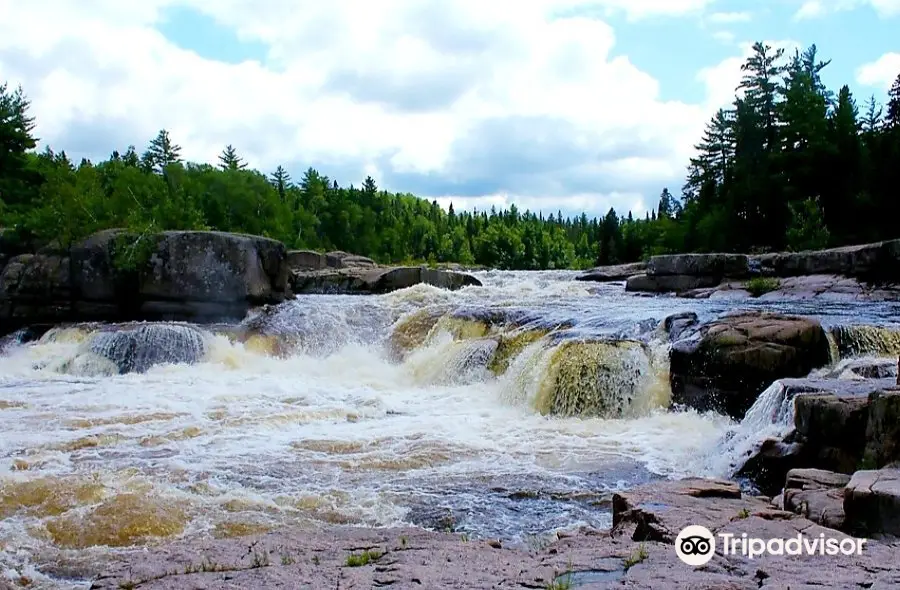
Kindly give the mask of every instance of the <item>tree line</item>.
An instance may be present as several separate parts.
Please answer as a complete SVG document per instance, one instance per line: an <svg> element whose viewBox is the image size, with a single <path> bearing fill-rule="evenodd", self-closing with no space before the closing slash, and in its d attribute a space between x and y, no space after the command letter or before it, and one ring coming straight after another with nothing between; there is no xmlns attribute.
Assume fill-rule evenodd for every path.
<svg viewBox="0 0 900 590"><path fill-rule="evenodd" d="M715 113L698 145L679 198L664 188L655 209L639 218L610 209L604 217L546 215L516 208L458 211L410 194L383 191L370 176L359 186L346 186L310 167L295 181L282 165L267 174L247 167L234 145L225 146L215 165L183 161L178 143L163 129L140 155L133 145L102 160L73 162L64 151L36 150L35 123L25 91L0 84L0 225L24 239L68 245L95 231L115 227L129 228L139 236L170 229L209 229L265 235L285 242L289 247L346 251L369 256L382 263L455 262L510 269L584 268L594 265L636 261L655 254L689 251L758 251L815 248L899 237L897 221L900 180L900 76L891 88L886 106L869 99L861 113L847 85L834 94L820 80L828 61L819 61L815 45L786 59L783 51L758 42L742 68L744 75L732 106Z"/></svg>

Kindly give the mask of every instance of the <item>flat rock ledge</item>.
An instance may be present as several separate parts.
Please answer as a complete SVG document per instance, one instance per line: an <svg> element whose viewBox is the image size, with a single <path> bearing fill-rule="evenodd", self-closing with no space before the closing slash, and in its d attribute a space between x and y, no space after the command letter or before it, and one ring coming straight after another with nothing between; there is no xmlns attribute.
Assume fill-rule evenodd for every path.
<svg viewBox="0 0 900 590"><path fill-rule="evenodd" d="M442 289L455 290L468 286L481 286L481 282L470 274L447 270L408 266L401 267L379 266L372 259L343 252L320 253L312 251L296 250L287 252L286 260L290 271L289 280L291 291L295 294L377 294L390 292L425 283Z"/></svg>
<svg viewBox="0 0 900 590"><path fill-rule="evenodd" d="M860 588L883 590L900 587L900 545L887 540L868 540L859 555L765 555L752 558L739 554L724 554L718 535L727 533L764 539L819 538L847 539L845 534L817 525L802 516L774 508L763 498L744 496L734 482L702 479L657 482L613 496L613 529L604 531L583 530L557 538L542 546L510 546L495 540L470 540L459 534L432 532L414 528L368 529L329 527L313 530L283 530L264 535L222 540L185 540L124 553L90 565L93 571L74 571L70 564L64 573L71 578L91 579L91 590L139 588L143 590L232 589L367 589L386 587L401 590L544 588L617 589L743 589ZM702 525L716 535L716 555L705 565L695 568L680 561L673 545L680 530L688 525ZM350 555L362 556L366 551L371 560L355 567L349 563Z"/></svg>
<svg viewBox="0 0 900 590"><path fill-rule="evenodd" d="M644 272L628 272L626 290L633 292L672 293L692 298L749 297L753 288L747 281L756 277L768 277L764 297L805 299L814 298L873 301L900 299L900 239L818 251L771 253L760 255L730 254L722 253L663 255L651 257ZM613 267L600 267L580 276L579 280L606 280Z"/></svg>

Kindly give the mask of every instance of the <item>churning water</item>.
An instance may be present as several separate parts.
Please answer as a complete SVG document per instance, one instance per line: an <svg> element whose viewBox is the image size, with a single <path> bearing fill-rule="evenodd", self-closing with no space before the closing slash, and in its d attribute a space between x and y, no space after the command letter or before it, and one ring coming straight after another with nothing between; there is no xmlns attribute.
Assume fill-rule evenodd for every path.
<svg viewBox="0 0 900 590"><path fill-rule="evenodd" d="M740 428L722 416L668 411L667 336L658 327L666 315L693 310L703 321L733 308L759 307L819 317L827 325L852 323L885 324L897 315L897 306L690 300L631 296L618 284L577 283L569 272L520 273L494 272L479 275L485 285L450 293L424 285L382 296L306 296L247 318L241 326L200 327L172 324L73 327L52 330L35 344L8 345L0 364L0 572L49 582L34 565L63 577L71 563L95 563L120 548L190 535L235 536L312 522L365 526L413 524L522 541L566 527L609 524L608 492L656 477L723 475L715 448L729 430ZM747 423L743 430L769 427Z"/></svg>

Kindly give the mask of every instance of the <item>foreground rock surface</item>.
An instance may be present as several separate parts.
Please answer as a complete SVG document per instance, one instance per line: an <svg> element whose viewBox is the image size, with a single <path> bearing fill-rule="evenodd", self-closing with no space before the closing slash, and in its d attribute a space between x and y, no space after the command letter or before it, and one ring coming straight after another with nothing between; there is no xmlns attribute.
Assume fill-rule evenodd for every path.
<svg viewBox="0 0 900 590"><path fill-rule="evenodd" d="M267 588L428 589L548 588L554 581L571 582L569 587L595 590L617 588L713 589L840 588L863 587L884 590L900 585L900 566L895 559L900 546L886 541L868 541L861 555L766 555L752 559L742 555L725 555L719 542L711 562L697 569L680 562L672 545L681 528L699 523L713 532L764 538L829 537L844 539L846 535L817 525L797 515L774 509L761 499L744 496L735 484L726 481L692 479L657 483L613 496L614 528L609 531L583 530L536 548L506 546L497 541L468 540L459 535L411 529L360 529L333 527L311 530L286 530L265 535L226 540L183 541L108 558L98 573L96 563L83 572L70 564L64 573L92 580L91 590L114 590L130 586L152 590ZM372 561L357 567L348 564L349 555L361 556L367 550Z"/></svg>
<svg viewBox="0 0 900 590"><path fill-rule="evenodd" d="M806 376L812 369L828 364L830 357L829 346L825 332L818 322L811 319L767 313L743 313L724 317L700 327L699 332L674 344L670 354L670 378L673 396L672 401L701 411L716 410L740 420L762 391L777 379Z"/></svg>

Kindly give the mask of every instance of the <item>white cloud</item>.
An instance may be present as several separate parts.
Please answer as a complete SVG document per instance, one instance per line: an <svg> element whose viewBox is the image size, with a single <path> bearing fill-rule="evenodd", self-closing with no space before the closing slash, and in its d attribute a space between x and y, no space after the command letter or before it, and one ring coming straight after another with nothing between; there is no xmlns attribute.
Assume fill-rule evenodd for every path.
<svg viewBox="0 0 900 590"><path fill-rule="evenodd" d="M863 65L857 71L857 81L861 84L889 89L900 73L900 53L891 52L883 55L875 61Z"/></svg>
<svg viewBox="0 0 900 590"><path fill-rule="evenodd" d="M713 38L718 41L725 44L732 44L735 42L736 38L735 34L729 31L718 31L713 34Z"/></svg>
<svg viewBox="0 0 900 590"><path fill-rule="evenodd" d="M708 22L714 24L730 24L750 21L753 15L749 12L743 11L745 12L719 12L708 15L705 19Z"/></svg>
<svg viewBox="0 0 900 590"><path fill-rule="evenodd" d="M140 148L161 128L168 128L188 159L212 162L227 142L233 144L252 166L269 171L279 164L314 165L343 183L359 182L367 171L378 171L386 188L437 196L446 194L511 193L524 201L551 196L589 205L592 211L633 206L639 193L654 199L664 182L676 185L709 112L707 106L661 101L657 81L622 56L612 57L614 31L601 20L570 16L592 7L622 12L630 18L682 14L702 9L714 0L494 0L395 0L269 1L263 11L251 0L146 0L138 6L110 0L31 0L0 0L0 78L22 83L32 100L41 139L76 156L102 157L133 142ZM164 9L177 4L199 10L246 39L262 42L268 49L267 63L224 64L176 47L153 27L165 16Z"/></svg>
<svg viewBox="0 0 900 590"><path fill-rule="evenodd" d="M872 7L880 17L887 18L900 15L900 0L805 0L793 17L798 20L820 17L830 13L844 11L862 7Z"/></svg>

